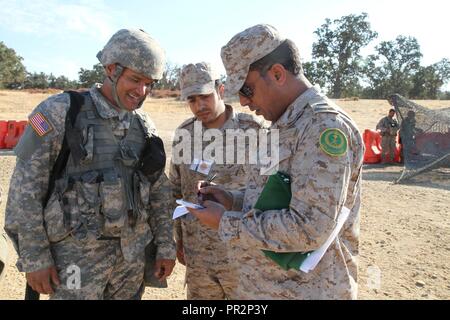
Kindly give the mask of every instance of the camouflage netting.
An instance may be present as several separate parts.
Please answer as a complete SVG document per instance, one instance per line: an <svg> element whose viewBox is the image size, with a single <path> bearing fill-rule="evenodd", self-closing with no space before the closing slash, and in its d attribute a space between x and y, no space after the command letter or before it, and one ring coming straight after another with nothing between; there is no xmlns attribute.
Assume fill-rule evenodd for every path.
<svg viewBox="0 0 450 320"><path fill-rule="evenodd" d="M450 168L450 108L431 110L408 100L400 95L396 94L389 97L389 101L394 107L396 111L400 126L400 137L403 148L404 169L401 176L397 182L403 181L413 177L420 173L437 168Z"/></svg>

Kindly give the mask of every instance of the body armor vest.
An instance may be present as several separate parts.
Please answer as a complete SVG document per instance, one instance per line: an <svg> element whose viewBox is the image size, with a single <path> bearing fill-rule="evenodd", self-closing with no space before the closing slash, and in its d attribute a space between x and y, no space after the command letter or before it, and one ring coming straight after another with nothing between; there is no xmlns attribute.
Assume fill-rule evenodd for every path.
<svg viewBox="0 0 450 320"><path fill-rule="evenodd" d="M70 232L77 238L83 239L87 236L104 237L120 237L124 224L128 223L133 226L138 223L146 222L148 213L150 182L136 169L148 135L147 129L142 125L140 115L135 112L131 113L131 123L129 129L123 137L116 137L112 130L111 119L103 119L98 113L89 94L84 94L84 103L81 107L74 126L75 132L81 135L81 150L84 157L77 162L70 155L62 178L56 182L56 191L62 200L65 230Z"/></svg>

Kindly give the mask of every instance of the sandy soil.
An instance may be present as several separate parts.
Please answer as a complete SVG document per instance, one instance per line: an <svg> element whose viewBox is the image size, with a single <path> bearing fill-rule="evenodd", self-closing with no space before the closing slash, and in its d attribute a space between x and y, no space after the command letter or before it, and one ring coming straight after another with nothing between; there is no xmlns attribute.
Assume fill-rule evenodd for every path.
<svg viewBox="0 0 450 320"><path fill-rule="evenodd" d="M442 169L415 178L407 184L396 184L392 183L400 176L402 166L369 165L364 167L363 197L361 213L359 287L359 299L450 299L450 171ZM185 105L173 99L160 99L147 101L143 107L150 114L166 144L167 151L174 128L186 118L190 116L190 111ZM24 120L32 109L48 95L5 91L0 91L0 120ZM336 102L353 117L362 131L367 128L374 128L378 120L388 112L389 104L382 100L370 100L350 101L340 100ZM10 247L10 259L5 276L0 286L0 299L22 299L25 285L24 275L18 272L14 265L16 258L15 251ZM184 267L178 263L170 279L168 289L147 289L143 299L185 299L184 278ZM8 192L10 176L14 166L15 158L11 156L0 156L0 182L4 196ZM431 108L450 107L450 101L415 101L420 104ZM5 200L0 206L0 228L4 223ZM245 108L237 107L239 111L248 112Z"/></svg>

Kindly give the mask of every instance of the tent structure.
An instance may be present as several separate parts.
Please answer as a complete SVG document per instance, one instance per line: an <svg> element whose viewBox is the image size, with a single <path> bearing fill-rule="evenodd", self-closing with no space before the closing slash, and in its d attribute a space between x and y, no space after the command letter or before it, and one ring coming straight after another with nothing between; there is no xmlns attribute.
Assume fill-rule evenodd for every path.
<svg viewBox="0 0 450 320"><path fill-rule="evenodd" d="M395 108L400 125L400 136L403 152L404 168L401 176L396 183L402 182L424 172L440 167L450 168L450 108L431 110L415 103L397 94L390 96L388 100Z"/></svg>

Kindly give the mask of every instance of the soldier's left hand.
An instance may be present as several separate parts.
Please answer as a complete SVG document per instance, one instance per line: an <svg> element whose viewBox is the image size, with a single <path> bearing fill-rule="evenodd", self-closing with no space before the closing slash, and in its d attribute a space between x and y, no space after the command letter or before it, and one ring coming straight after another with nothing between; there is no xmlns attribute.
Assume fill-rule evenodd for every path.
<svg viewBox="0 0 450 320"><path fill-rule="evenodd" d="M219 228L220 221L224 212L226 211L224 206L216 202L210 201L203 202L204 209L195 209L187 207L187 210L200 220L201 223L213 229L218 230Z"/></svg>
<svg viewBox="0 0 450 320"><path fill-rule="evenodd" d="M175 260L169 259L157 259L155 263L155 278L156 276L160 282L164 281L172 272L175 265Z"/></svg>

